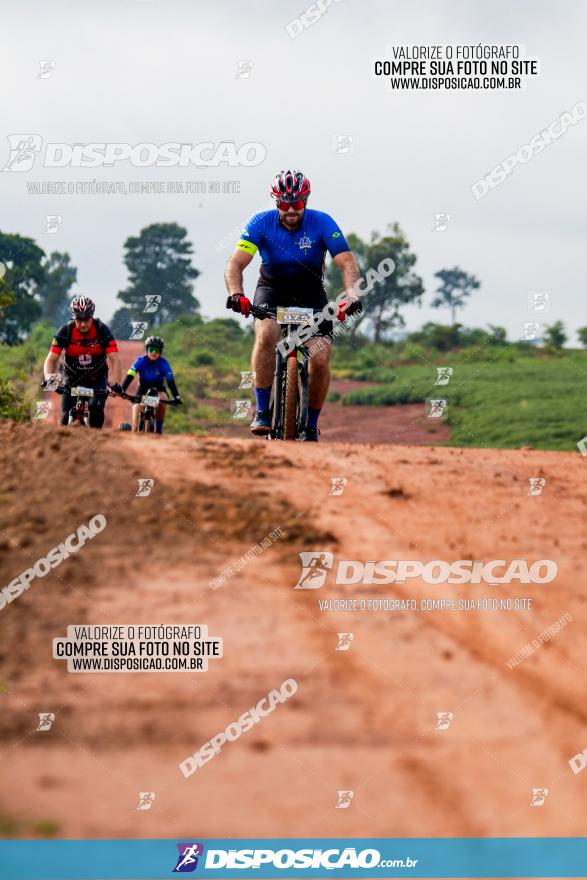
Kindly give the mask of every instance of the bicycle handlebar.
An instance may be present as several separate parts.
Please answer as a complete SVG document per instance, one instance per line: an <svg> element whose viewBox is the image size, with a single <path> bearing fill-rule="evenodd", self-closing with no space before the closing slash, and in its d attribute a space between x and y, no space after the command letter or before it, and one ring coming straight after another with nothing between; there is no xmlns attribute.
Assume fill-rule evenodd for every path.
<svg viewBox="0 0 587 880"><path fill-rule="evenodd" d="M253 304L251 306L250 313L252 316L261 320L269 318L276 317L277 313L276 309L265 306L257 306Z"/></svg>
<svg viewBox="0 0 587 880"><path fill-rule="evenodd" d="M62 395L67 393L73 389L77 389L79 386L72 386L58 385L53 388L46 388L50 384L46 379L40 384L40 388L44 390L48 390ZM109 389L91 389L94 396L107 396L111 393ZM87 386L81 386L82 388Z"/></svg>
<svg viewBox="0 0 587 880"><path fill-rule="evenodd" d="M127 400L133 403L141 403L144 395L131 395L124 392L116 392L109 388L104 389L92 390L94 396L106 396L119 397ZM48 380L45 380L39 384L43 390L50 390L62 395L67 393L78 386L73 386L57 385L55 388L47 389ZM174 400L159 398L159 404L174 406L178 406L181 402Z"/></svg>
<svg viewBox="0 0 587 880"><path fill-rule="evenodd" d="M116 396L128 400L133 403L141 403L143 398L146 395L132 395L125 392L120 393L110 391L111 396ZM178 401L174 400L159 398L159 404L162 404L174 406L180 405Z"/></svg>

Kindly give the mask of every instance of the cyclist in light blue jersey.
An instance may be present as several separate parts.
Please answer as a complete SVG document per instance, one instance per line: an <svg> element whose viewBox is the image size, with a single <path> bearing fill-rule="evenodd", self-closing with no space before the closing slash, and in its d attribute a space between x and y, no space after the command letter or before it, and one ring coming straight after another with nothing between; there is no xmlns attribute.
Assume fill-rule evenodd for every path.
<svg viewBox="0 0 587 880"><path fill-rule="evenodd" d="M144 395L151 388L164 393L166 382L176 403L181 404L181 400L170 363L162 356L164 341L160 336L150 336L145 343L147 353L137 358L128 371L120 389L125 392L137 375L139 382L138 395ZM163 431L166 405L158 405L156 413L155 431L160 435ZM138 431L140 404L133 404L133 431Z"/></svg>

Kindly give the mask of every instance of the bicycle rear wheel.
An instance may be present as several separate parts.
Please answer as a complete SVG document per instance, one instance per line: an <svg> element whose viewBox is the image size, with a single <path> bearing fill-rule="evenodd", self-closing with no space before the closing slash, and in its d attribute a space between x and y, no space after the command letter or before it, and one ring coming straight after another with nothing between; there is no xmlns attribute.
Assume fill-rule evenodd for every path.
<svg viewBox="0 0 587 880"><path fill-rule="evenodd" d="M284 427L283 432L284 440L296 440L297 415L299 396L297 353L292 355L288 356L287 360L285 382L284 407Z"/></svg>

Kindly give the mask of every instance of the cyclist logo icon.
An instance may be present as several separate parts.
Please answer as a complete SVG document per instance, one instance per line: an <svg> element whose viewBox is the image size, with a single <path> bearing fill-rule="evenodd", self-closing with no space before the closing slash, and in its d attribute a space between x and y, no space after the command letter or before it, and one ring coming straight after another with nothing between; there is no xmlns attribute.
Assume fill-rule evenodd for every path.
<svg viewBox="0 0 587 880"><path fill-rule="evenodd" d="M336 649L338 651L346 651L350 650L351 644L354 637L354 633L338 632L338 643Z"/></svg>
<svg viewBox="0 0 587 880"><path fill-rule="evenodd" d="M308 235L303 235L297 243L301 250L304 251L311 249L311 248L314 243Z"/></svg>
<svg viewBox="0 0 587 880"><path fill-rule="evenodd" d="M252 401L248 400L233 400L233 411L232 418L237 419L245 419L249 417L250 412L252 405Z"/></svg>
<svg viewBox="0 0 587 880"><path fill-rule="evenodd" d="M437 712L437 723L435 729L438 730L445 730L449 728L450 724L454 717L453 712Z"/></svg>
<svg viewBox="0 0 587 880"><path fill-rule="evenodd" d="M39 60L39 72L36 77L36 79L46 79L51 77L56 67L56 61L51 59L44 60Z"/></svg>
<svg viewBox="0 0 587 880"><path fill-rule="evenodd" d="M37 154L40 151L42 140L39 135L8 135L10 150L10 155L2 171L31 171Z"/></svg>
<svg viewBox="0 0 587 880"><path fill-rule="evenodd" d="M32 418L36 421L44 421L48 419L53 407L52 402L45 400L40 400L35 402L35 405Z"/></svg>
<svg viewBox="0 0 587 880"><path fill-rule="evenodd" d="M336 806L337 809L345 809L350 807L352 799L354 795L353 790L338 790L338 800Z"/></svg>
<svg viewBox="0 0 587 880"><path fill-rule="evenodd" d="M137 809L142 811L146 810L150 810L156 796L155 792L139 792L139 803Z"/></svg>
<svg viewBox="0 0 587 880"><path fill-rule="evenodd" d="M454 371L452 367L437 367L437 377L435 385L445 385L449 384L450 379Z"/></svg>
<svg viewBox="0 0 587 880"><path fill-rule="evenodd" d="M181 843L176 845L179 853L177 863L172 872L193 872L197 868L198 862L198 858L203 855L204 848L202 844L196 843Z"/></svg>
<svg viewBox="0 0 587 880"><path fill-rule="evenodd" d="M130 340L135 340L139 339L142 340L145 332L147 330L148 326L147 322L141 321L136 322L131 320L132 330L131 334L129 337Z"/></svg>
<svg viewBox="0 0 587 880"><path fill-rule="evenodd" d="M36 731L46 731L51 729L52 724L55 719L55 713L48 712L50 713L38 713L39 717L39 723Z"/></svg>
<svg viewBox="0 0 587 880"><path fill-rule="evenodd" d="M45 232L49 234L55 234L58 230L61 225L62 221L62 215L46 215L46 225Z"/></svg>
<svg viewBox="0 0 587 880"><path fill-rule="evenodd" d="M540 807L544 804L545 800L549 793L549 790L546 788L533 788L532 791L533 792L531 801L530 806Z"/></svg>
<svg viewBox="0 0 587 880"><path fill-rule="evenodd" d="M529 478L530 487L528 492L528 496L537 496L541 495L543 489L546 484L546 479L541 477L535 477L533 478Z"/></svg>
<svg viewBox="0 0 587 880"><path fill-rule="evenodd" d="M161 302L161 295L155 294L145 295L145 300L146 302L145 307L143 310L144 313L151 313L156 312Z"/></svg>
<svg viewBox="0 0 587 880"><path fill-rule="evenodd" d="M314 551L299 553L302 566L302 572L298 581L293 589L319 589L324 585L328 570L332 568L334 559L333 554L329 552Z"/></svg>
<svg viewBox="0 0 587 880"><path fill-rule="evenodd" d="M250 389L254 387L255 375L255 371L240 371L241 380L238 389Z"/></svg>
<svg viewBox="0 0 587 880"><path fill-rule="evenodd" d="M345 488L348 484L348 479L344 477L337 477L335 478L331 478L331 490L329 494L331 496L339 496L343 494Z"/></svg>

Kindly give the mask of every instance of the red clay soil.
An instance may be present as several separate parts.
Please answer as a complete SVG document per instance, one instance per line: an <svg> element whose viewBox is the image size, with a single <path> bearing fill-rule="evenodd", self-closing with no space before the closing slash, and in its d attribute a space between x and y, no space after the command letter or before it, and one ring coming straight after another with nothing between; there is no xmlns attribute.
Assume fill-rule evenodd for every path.
<svg viewBox="0 0 587 880"><path fill-rule="evenodd" d="M450 440L450 427L439 420L427 418L424 411L424 403L393 406L366 406L331 404L327 403L320 419L320 428L323 439L330 443L390 443L394 445L416 445L447 444Z"/></svg>
<svg viewBox="0 0 587 880"><path fill-rule="evenodd" d="M424 403L393 406L375 406L343 405L339 402L326 402L320 418L320 428L323 441L330 443L391 443L395 445L447 445L450 441L450 427L438 420L427 418L424 409ZM248 429L248 421L234 421L212 429L210 433L217 436L251 439ZM375 383L336 379L331 382L330 389L344 395L354 389L372 387ZM228 405L226 401L203 399L199 402L225 412Z"/></svg>
<svg viewBox="0 0 587 880"><path fill-rule="evenodd" d="M3 423L0 427L2 490L2 586L97 513L107 516L106 530L0 612L0 716L1 826L7 836L39 837L50 820L58 837L374 837L583 835L587 801L584 779L571 773L568 760L587 746L584 668L587 645L587 591L582 574L587 553L585 463L579 454L526 451L464 450L382 444L281 444L180 436L155 437ZM208 624L210 634L224 637L224 656L203 673L69 674L63 662L52 659L52 638L64 635L68 624ZM337 560L555 559L557 579L546 585L426 585L417 578L405 585L336 586L331 572L322 590L296 590L300 551L332 551ZM533 598L532 611L321 612L319 599L477 598ZM298 681L298 693L186 780L177 765L289 677ZM567 612L573 620L512 670L509 659ZM263 553L235 566L248 551L279 526L284 535ZM37 732L38 712L55 712L52 730ZM355 791L350 809L334 809L340 789ZM542 496L528 496L529 477L547 478ZM139 477L156 480L149 497L136 497ZM544 807L531 807L532 788L549 788ZM139 792L156 792L151 810L137 811ZM349 651L337 651L338 633L355 633ZM448 730L435 730L439 711L454 713ZM208 585L231 564L235 570L216 591ZM330 496L332 478L348 479L343 495Z"/></svg>
<svg viewBox="0 0 587 880"><path fill-rule="evenodd" d="M131 422L131 403L121 398L111 397L108 400L105 412L105 427L114 428L118 429L121 422ZM126 374L127 370L137 357L145 353L144 342L137 342L123 341L118 343L120 354L122 373L122 379ZM136 380L135 385L130 387L129 394L136 390Z"/></svg>

